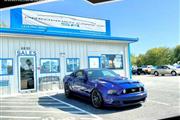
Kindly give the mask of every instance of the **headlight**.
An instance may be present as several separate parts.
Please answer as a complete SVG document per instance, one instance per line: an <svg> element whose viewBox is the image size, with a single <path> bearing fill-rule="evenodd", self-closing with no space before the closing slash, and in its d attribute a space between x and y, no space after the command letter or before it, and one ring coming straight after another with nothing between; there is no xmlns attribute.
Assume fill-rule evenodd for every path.
<svg viewBox="0 0 180 120"><path fill-rule="evenodd" d="M108 94L113 95L117 94L118 93L117 90L108 90Z"/></svg>
<svg viewBox="0 0 180 120"><path fill-rule="evenodd" d="M126 89L125 89L121 92L124 94L126 94Z"/></svg>

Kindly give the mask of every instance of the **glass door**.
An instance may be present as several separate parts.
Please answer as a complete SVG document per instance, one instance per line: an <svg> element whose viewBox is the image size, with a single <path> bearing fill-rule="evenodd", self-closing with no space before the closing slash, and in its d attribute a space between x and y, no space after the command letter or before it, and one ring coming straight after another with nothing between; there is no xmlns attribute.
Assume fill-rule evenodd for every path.
<svg viewBox="0 0 180 120"><path fill-rule="evenodd" d="M19 56L19 65L18 63L19 71L19 91L31 91L36 90L36 77L35 62L35 56Z"/></svg>

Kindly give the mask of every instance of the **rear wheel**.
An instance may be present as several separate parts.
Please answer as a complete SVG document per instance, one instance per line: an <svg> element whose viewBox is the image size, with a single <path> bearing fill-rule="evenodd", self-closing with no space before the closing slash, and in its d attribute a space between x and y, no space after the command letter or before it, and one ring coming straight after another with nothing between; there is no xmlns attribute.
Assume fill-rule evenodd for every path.
<svg viewBox="0 0 180 120"><path fill-rule="evenodd" d="M68 98L72 97L71 96L71 90L69 89L69 85L66 83L64 86L65 96Z"/></svg>
<svg viewBox="0 0 180 120"><path fill-rule="evenodd" d="M93 90L91 94L91 98L92 104L95 108L101 108L103 104L103 99L99 91L97 90Z"/></svg>
<svg viewBox="0 0 180 120"><path fill-rule="evenodd" d="M176 76L178 74L174 71L172 71L171 74L172 76Z"/></svg>
<svg viewBox="0 0 180 120"><path fill-rule="evenodd" d="M136 73L139 75L142 73L139 71Z"/></svg>
<svg viewBox="0 0 180 120"><path fill-rule="evenodd" d="M154 73L155 76L159 76L159 74L156 70Z"/></svg>

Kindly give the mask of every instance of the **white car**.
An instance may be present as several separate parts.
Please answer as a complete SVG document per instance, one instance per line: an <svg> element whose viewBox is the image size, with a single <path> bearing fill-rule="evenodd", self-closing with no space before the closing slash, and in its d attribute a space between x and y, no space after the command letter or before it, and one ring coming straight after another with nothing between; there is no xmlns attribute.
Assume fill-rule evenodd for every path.
<svg viewBox="0 0 180 120"><path fill-rule="evenodd" d="M170 65L162 65L164 66L159 66L155 69L152 69L151 72L153 74L156 76L168 74L172 74L170 75L175 76L179 74L180 76L180 69L172 66Z"/></svg>

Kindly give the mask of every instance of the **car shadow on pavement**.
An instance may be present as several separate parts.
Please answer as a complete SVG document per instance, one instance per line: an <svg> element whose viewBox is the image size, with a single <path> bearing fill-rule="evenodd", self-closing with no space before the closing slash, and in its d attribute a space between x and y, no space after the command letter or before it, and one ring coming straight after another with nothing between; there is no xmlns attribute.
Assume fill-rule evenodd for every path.
<svg viewBox="0 0 180 120"><path fill-rule="evenodd" d="M91 102L84 98L76 96L72 96L71 98L66 98L64 94L65 93L62 93L58 94L50 96L49 97L57 99L64 102L81 109L93 114L111 114L111 113L127 111L137 109L141 107L143 105L139 104L135 105L126 107L104 107L100 109L98 109L94 108L91 104ZM49 108L53 108L58 109L62 111L67 112L74 114L84 114L82 113L75 112L74 113L75 109L76 108L70 107L67 105L62 103L58 103L58 101L51 99L50 101L54 103L52 104L44 104L42 101L48 97L40 97L38 102L41 106ZM77 112L77 109L76 110Z"/></svg>

